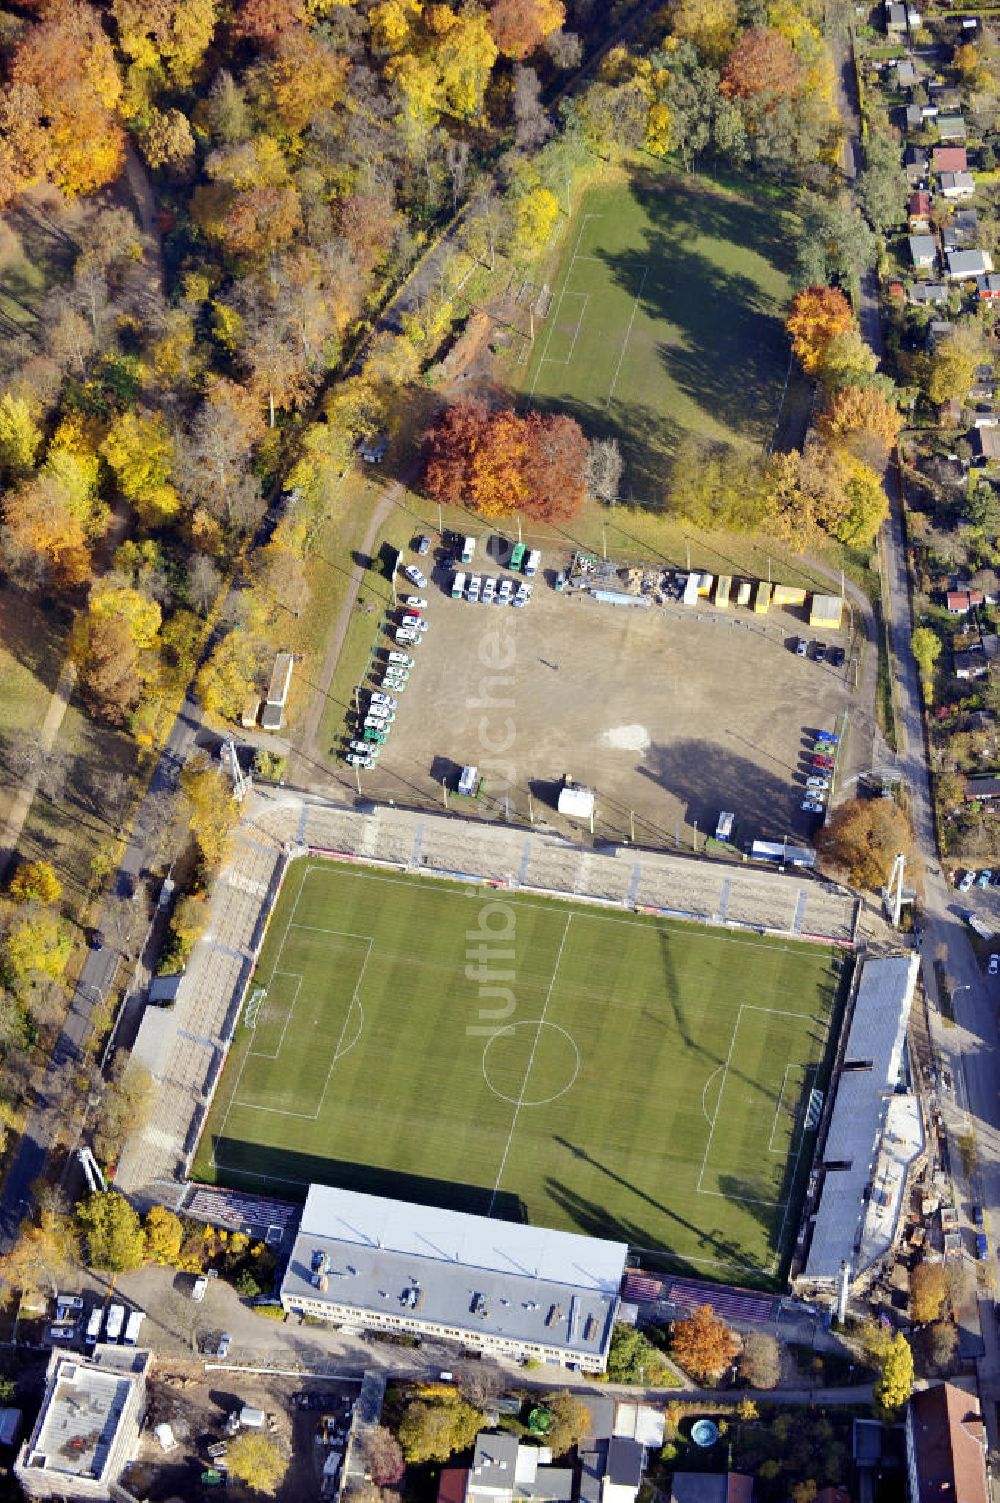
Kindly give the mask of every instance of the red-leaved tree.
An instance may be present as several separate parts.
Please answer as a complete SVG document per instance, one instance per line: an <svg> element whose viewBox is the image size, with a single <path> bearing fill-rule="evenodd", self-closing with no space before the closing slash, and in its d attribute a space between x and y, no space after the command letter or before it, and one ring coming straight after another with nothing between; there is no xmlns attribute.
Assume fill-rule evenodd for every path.
<svg viewBox="0 0 1000 1503"><path fill-rule="evenodd" d="M576 515L584 501L589 445L578 424L571 417L531 412L523 416L509 409L492 412L478 401L461 401L444 409L425 439L424 487L430 496L443 503L470 506L485 517L498 518L519 510L538 520L566 520Z"/></svg>

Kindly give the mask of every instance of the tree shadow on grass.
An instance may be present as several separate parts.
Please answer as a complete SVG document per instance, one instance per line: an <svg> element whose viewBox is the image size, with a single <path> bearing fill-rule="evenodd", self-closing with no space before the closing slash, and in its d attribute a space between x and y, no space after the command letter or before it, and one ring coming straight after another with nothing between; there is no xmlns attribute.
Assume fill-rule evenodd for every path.
<svg viewBox="0 0 1000 1503"><path fill-rule="evenodd" d="M670 482L675 452L686 434L700 429L664 402L660 408L628 397L628 379L640 359L659 366L675 388L704 413L706 434L728 429L734 440L767 441L778 418L787 359L787 343L782 324L785 309L747 272L721 265L705 253L706 238L731 244L734 261L746 251L755 252L786 274L793 260L791 217L780 205L727 195L703 183L643 169L632 178L632 195L647 217L642 244L620 252L596 250L619 287L635 300L650 325L647 351L641 350L642 329L632 329L617 392L610 401L532 395L532 405L572 414L591 437L615 437L626 459L626 493L646 508L660 504ZM677 331L671 338L664 325Z"/></svg>
<svg viewBox="0 0 1000 1503"><path fill-rule="evenodd" d="M273 1143L253 1143L220 1134L209 1137L216 1163L214 1183L265 1191L286 1200L304 1200L309 1184L318 1183L445 1209L458 1210L515 1222L527 1222L527 1212L521 1197L509 1192L494 1193L494 1187L458 1183L303 1151ZM203 1140L199 1161L210 1142ZM323 1130L317 1126L317 1138Z"/></svg>

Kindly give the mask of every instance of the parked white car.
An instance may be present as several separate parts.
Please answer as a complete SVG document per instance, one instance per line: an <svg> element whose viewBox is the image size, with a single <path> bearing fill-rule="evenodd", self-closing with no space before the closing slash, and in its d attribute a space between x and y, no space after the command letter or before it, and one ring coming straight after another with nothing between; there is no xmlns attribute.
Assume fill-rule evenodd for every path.
<svg viewBox="0 0 1000 1503"><path fill-rule="evenodd" d="M415 659L407 654L394 651L390 651L388 655L388 661L392 664L397 664L405 668L410 669L415 666Z"/></svg>
<svg viewBox="0 0 1000 1503"><path fill-rule="evenodd" d="M383 706L389 710L394 710L398 709L398 703L396 699L389 695L378 691L372 691L370 695L371 702L373 706Z"/></svg>
<svg viewBox="0 0 1000 1503"><path fill-rule="evenodd" d="M402 600L403 605L412 609L419 609L426 608L428 603L425 598L418 596L407 596Z"/></svg>
<svg viewBox="0 0 1000 1503"><path fill-rule="evenodd" d="M811 789L829 790L829 780L819 776L811 776L806 779L806 786Z"/></svg>
<svg viewBox="0 0 1000 1503"><path fill-rule="evenodd" d="M414 565L410 564L405 566L402 572L407 579L418 589L426 589L428 582L426 576Z"/></svg>

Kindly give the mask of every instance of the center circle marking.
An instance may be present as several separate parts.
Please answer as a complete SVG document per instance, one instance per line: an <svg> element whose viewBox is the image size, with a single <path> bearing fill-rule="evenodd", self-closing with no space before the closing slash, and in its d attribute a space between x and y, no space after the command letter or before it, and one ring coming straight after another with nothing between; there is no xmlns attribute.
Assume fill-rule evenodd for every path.
<svg viewBox="0 0 1000 1503"><path fill-rule="evenodd" d="M552 1103L567 1092L575 1083L581 1067L580 1051L571 1034L559 1025L542 1020L523 1020L499 1029L488 1041L484 1048L482 1060L483 1075L487 1085L496 1096L512 1105L534 1107ZM565 1057L569 1077L559 1089L543 1097L532 1098L523 1093L527 1083L527 1073L524 1078L521 1094L516 1096L499 1087L490 1076L490 1053L501 1043L516 1036L518 1030L534 1030L535 1043L528 1046L528 1057L532 1068L540 1048L545 1048L551 1033L557 1036L556 1046ZM494 1071L499 1064L499 1058L494 1055Z"/></svg>

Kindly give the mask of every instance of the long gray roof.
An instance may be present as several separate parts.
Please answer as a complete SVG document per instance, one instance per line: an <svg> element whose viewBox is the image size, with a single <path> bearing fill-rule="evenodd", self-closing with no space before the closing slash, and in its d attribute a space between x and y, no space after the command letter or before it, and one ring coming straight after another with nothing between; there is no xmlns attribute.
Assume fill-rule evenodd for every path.
<svg viewBox="0 0 1000 1503"><path fill-rule="evenodd" d="M920 958L916 954L866 960L856 991L853 1013L823 1156L824 1163L846 1166L826 1170L805 1270L806 1278L835 1279L844 1260L853 1265L889 1099L899 1079L903 1046Z"/></svg>
<svg viewBox="0 0 1000 1503"><path fill-rule="evenodd" d="M327 1301L382 1315L398 1315L461 1329L597 1355L605 1350L610 1337L628 1246L563 1231L506 1222L313 1184L309 1192L281 1291L283 1297ZM324 1294L312 1281L313 1258L320 1253L327 1254L328 1286Z"/></svg>

